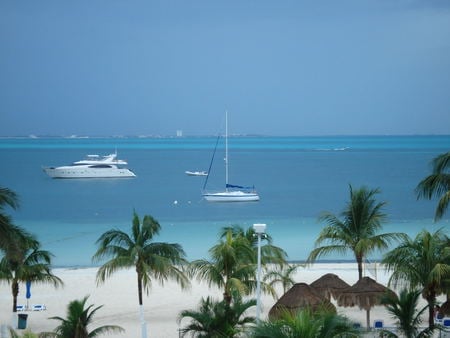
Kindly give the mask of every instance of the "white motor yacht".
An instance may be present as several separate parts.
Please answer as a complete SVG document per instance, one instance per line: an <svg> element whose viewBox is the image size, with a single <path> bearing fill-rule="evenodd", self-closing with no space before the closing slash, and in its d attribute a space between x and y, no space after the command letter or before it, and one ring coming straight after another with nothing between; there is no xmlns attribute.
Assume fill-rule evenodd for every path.
<svg viewBox="0 0 450 338"><path fill-rule="evenodd" d="M85 159L71 163L71 165L55 167L44 167L43 169L46 174L53 178L131 178L137 176L129 169L122 166L127 165L127 162L122 160L117 159L117 153L105 155L106 156L92 155L87 155Z"/></svg>

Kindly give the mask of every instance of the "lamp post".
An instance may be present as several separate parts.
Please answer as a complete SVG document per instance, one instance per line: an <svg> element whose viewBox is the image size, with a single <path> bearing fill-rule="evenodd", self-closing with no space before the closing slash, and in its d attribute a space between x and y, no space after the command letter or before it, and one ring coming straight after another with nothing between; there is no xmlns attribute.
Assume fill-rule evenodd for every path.
<svg viewBox="0 0 450 338"><path fill-rule="evenodd" d="M261 240L262 236L265 232L266 226L266 224L254 224L253 227L258 239L258 244L257 265L257 291L256 289L257 297L257 301L256 316L257 324L260 320L261 306L260 298L261 290Z"/></svg>

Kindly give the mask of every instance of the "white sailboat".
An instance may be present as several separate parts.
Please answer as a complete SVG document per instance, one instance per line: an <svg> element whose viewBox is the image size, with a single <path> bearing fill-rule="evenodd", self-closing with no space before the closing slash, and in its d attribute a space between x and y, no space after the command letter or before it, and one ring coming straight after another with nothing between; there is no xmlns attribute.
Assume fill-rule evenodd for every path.
<svg viewBox="0 0 450 338"><path fill-rule="evenodd" d="M246 202L259 201L260 198L254 187L246 187L235 185L229 184L228 180L229 176L228 171L228 158L229 160L228 151L228 115L226 111L225 132L225 191L211 192L204 191L203 196L207 202Z"/></svg>

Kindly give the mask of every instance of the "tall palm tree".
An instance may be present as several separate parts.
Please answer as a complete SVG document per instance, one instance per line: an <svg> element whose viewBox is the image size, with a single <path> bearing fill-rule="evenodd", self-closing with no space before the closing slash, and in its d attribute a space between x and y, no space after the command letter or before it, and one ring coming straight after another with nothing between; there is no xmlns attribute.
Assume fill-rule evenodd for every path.
<svg viewBox="0 0 450 338"><path fill-rule="evenodd" d="M144 288L148 293L153 279L157 280L162 284L169 279L173 279L177 282L184 288L188 286L189 282L183 271L183 267L187 262L185 259L185 253L180 244L160 242L153 242L154 238L159 234L161 227L159 223L152 216L146 215L143 217L142 222L136 212L134 211L130 235L120 230L116 229L105 232L96 242L99 246L97 251L93 257L93 261L97 262L105 258L110 258L107 262L100 267L97 273L97 283L104 282L106 279L119 270L134 267L137 273L138 295L142 328L142 336L146 338L146 326L143 311L143 300L142 293Z"/></svg>
<svg viewBox="0 0 450 338"><path fill-rule="evenodd" d="M397 329L400 333L401 337L410 338L424 338L433 336L433 329L427 328L423 330L420 329L423 313L427 310L428 305L418 310L417 308L420 295L421 295L421 291L417 289L410 290L406 289L402 289L398 297L389 292L382 300L382 304L386 307L387 310L397 322ZM383 335L389 337L396 338L400 337L395 333L388 330L383 330Z"/></svg>
<svg viewBox="0 0 450 338"><path fill-rule="evenodd" d="M253 289L256 284L255 277L256 258L253 249L248 240L244 237L239 235L235 236L232 229L228 229L225 238L220 239L218 244L212 247L209 251L211 257L211 261L203 259L191 262L189 273L192 275L196 275L199 280L207 280L210 286L215 285L220 288L224 289L223 295L226 303L230 304L232 300L232 293L237 292L240 294L247 294Z"/></svg>
<svg viewBox="0 0 450 338"><path fill-rule="evenodd" d="M428 322L431 329L434 325L433 309L436 302L436 296L441 293L443 283L450 278L450 240L441 229L433 233L424 230L417 235L414 239L407 237L394 249L385 254L382 261L388 271L392 271L389 283L396 287L400 284L410 288L421 288L423 298L427 301L429 318Z"/></svg>
<svg viewBox="0 0 450 338"><path fill-rule="evenodd" d="M40 335L44 337L67 338L89 338L98 337L105 334L111 333L124 332L122 327L114 325L106 325L98 327L91 331L89 331L89 326L91 326L93 322L93 318L96 312L104 306L100 306L93 308L94 305L90 305L86 307L87 296L80 300L74 300L69 303L67 310L67 318L63 318L58 316L50 317L50 319L58 320L62 323L55 328L54 332L47 332Z"/></svg>
<svg viewBox="0 0 450 338"><path fill-rule="evenodd" d="M432 160L432 174L423 179L416 188L416 191L418 198L425 198L430 199L433 197L438 197L439 199L438 205L435 212L435 222L441 219L446 211L450 202L450 152L446 152L438 156Z"/></svg>
<svg viewBox="0 0 450 338"><path fill-rule="evenodd" d="M218 302L213 300L209 297L202 299L198 310L185 310L180 313L179 318L180 323L182 319L191 318L191 322L180 331L183 337L190 333L192 337L217 338L234 337L242 333L249 325L255 323L255 318L250 316L244 316L246 311L257 304L255 300L244 301L237 293L233 293L233 301L230 305L223 300Z"/></svg>
<svg viewBox="0 0 450 338"><path fill-rule="evenodd" d="M251 292L256 288L257 282L256 278L257 262L257 249L254 244L254 237L251 230L245 231L241 228L236 226L223 228L219 235L219 242L209 250L210 260L204 259L193 261L190 266L190 275L196 275L199 280L206 280L209 284L209 286L214 285L223 289L224 300L229 304L232 302L232 293L237 292L241 295L245 295ZM264 264L272 263L281 264L286 264L284 251L274 246L269 243L269 245L263 247L261 251L261 262ZM263 282L261 285L264 291L274 294L273 287Z"/></svg>
<svg viewBox="0 0 450 338"><path fill-rule="evenodd" d="M300 337L305 338L323 338L344 337L348 338L353 337L359 337L359 333L354 329L350 321L346 318L337 314L323 311L314 313L309 310L305 309L295 313L285 312L279 320L273 321L262 321L254 328L249 337L256 338L296 338Z"/></svg>
<svg viewBox="0 0 450 338"><path fill-rule="evenodd" d="M19 293L19 283L31 282L36 283L51 283L56 287L57 287L63 284L60 278L54 275L51 271L51 259L52 255L49 251L41 250L39 242L34 237L30 237L25 241L20 244L20 255L16 255L12 256L6 255L0 260L0 279L3 279L11 283L12 294L13 298L13 312L16 312L17 301L17 297Z"/></svg>
<svg viewBox="0 0 450 338"><path fill-rule="evenodd" d="M324 221L328 224L321 231L313 249L308 258L308 262L312 263L320 257L334 253L344 254L349 251L352 252L357 262L359 279L363 278L363 262L370 253L388 248L390 243L395 240L402 239L404 235L399 233L389 233L379 234L378 232L382 227L382 222L386 220L386 215L381 211L386 202L377 202L374 196L380 192L378 189L369 189L364 186L354 191L350 184L350 200L341 214L342 220L327 211L320 216L319 221ZM320 246L323 242L327 245Z"/></svg>
<svg viewBox="0 0 450 338"><path fill-rule="evenodd" d="M19 199L17 194L13 191L7 188L0 187L0 252L3 256L7 256L10 261L23 261L23 249L35 245L35 239L31 234L21 227L14 224L11 217L5 213L5 207L8 206L15 210L19 208Z"/></svg>

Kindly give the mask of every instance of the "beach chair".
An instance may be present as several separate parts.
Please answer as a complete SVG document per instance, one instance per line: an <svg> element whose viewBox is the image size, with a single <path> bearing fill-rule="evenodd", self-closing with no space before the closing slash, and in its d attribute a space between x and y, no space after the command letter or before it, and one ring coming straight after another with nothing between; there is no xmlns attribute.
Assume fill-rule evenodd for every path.
<svg viewBox="0 0 450 338"><path fill-rule="evenodd" d="M46 306L43 304L36 304L32 306L32 310L35 311L42 311L46 310Z"/></svg>
<svg viewBox="0 0 450 338"><path fill-rule="evenodd" d="M356 322L352 324L353 328L357 330L360 330L361 328L361 324L358 322Z"/></svg>
<svg viewBox="0 0 450 338"><path fill-rule="evenodd" d="M16 307L16 311L20 312L25 311L25 306L23 305L17 305Z"/></svg>
<svg viewBox="0 0 450 338"><path fill-rule="evenodd" d="M383 329L384 325L383 321L381 320L375 320L374 323L374 328L375 330L379 330Z"/></svg>
<svg viewBox="0 0 450 338"><path fill-rule="evenodd" d="M450 318L446 317L445 316L439 324L442 325L444 331L440 332L439 337L448 337L450 326Z"/></svg>

